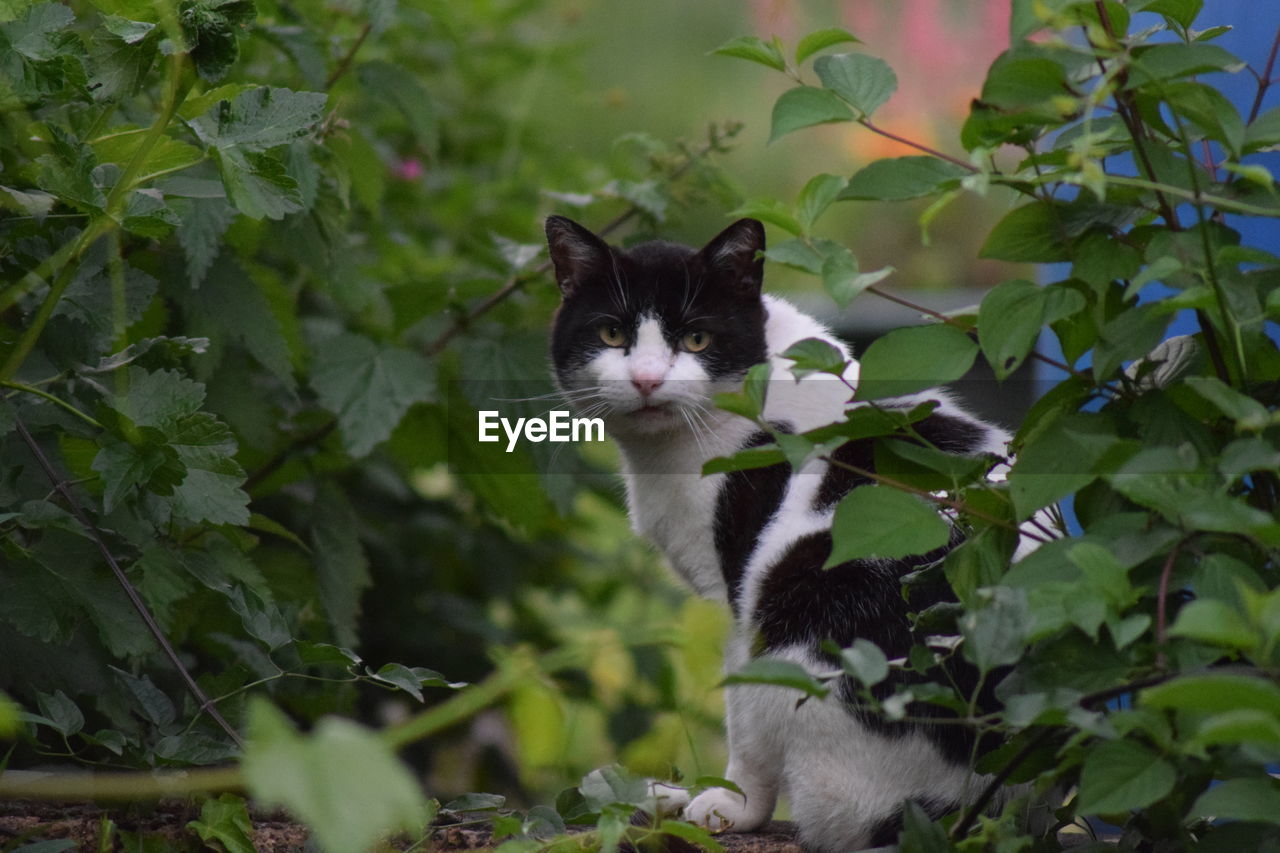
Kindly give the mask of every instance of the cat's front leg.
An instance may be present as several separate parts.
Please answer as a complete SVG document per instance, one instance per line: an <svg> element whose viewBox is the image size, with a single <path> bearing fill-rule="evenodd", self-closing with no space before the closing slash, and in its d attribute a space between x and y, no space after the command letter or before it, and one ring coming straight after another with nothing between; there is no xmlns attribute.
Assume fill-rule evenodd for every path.
<svg viewBox="0 0 1280 853"><path fill-rule="evenodd" d="M684 810L684 819L715 832L729 831L746 832L757 830L769 821L775 808L782 772L785 730L786 691L775 687L744 685L730 688L726 696L726 711L730 757L724 777L737 785L741 793L722 787L708 789L694 798Z"/></svg>

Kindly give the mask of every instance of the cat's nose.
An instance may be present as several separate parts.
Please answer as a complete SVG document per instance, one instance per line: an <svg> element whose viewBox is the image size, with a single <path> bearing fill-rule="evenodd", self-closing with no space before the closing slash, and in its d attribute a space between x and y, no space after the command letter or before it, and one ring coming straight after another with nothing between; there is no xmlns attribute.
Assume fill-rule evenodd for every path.
<svg viewBox="0 0 1280 853"><path fill-rule="evenodd" d="M660 376L655 376L640 374L632 377L631 381L633 385L640 393L642 397L649 397L657 388L663 384L663 380Z"/></svg>

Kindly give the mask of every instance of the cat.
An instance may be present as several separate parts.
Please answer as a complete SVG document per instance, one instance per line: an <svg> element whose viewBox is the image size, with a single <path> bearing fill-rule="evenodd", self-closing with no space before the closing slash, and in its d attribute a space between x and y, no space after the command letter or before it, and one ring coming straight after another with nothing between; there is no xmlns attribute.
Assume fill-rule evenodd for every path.
<svg viewBox="0 0 1280 853"><path fill-rule="evenodd" d="M914 641L906 613L949 598L944 582L927 585L906 602L900 576L939 559L946 550L900 560L854 560L826 570L832 515L842 496L868 480L816 458L794 473L787 464L701 477L703 462L772 440L755 422L712 405L714 393L739 389L750 366L769 361L772 373L763 417L778 431L798 432L842 420L859 366L833 332L780 297L762 293L765 231L757 220L743 219L730 225L699 250L661 240L618 249L574 221L553 215L546 220L546 233L562 300L552 324L551 355L554 379L571 406L600 417L619 448L629 517L636 532L656 543L674 569L698 594L728 603L735 619L724 666L731 673L758 655L796 662L815 673L837 668L822 646L828 639L845 648L860 636L876 643L890 659L905 656ZM710 788L688 802L677 802L685 819L717 831L752 831L770 821L779 793L786 792L803 845L815 851L846 851L895 842L907 799L935 818L971 801L988 780L970 770L973 739L961 726L894 724L858 709L852 686L842 680L829 698L798 703L796 691L768 685L737 685L725 691L729 760L724 776L741 789ZM913 428L923 439L948 452L1004 455L1009 435L969 414L940 392L928 393L939 406ZM815 373L796 381L780 352L809 337L834 346L850 364L843 377ZM849 441L833 453L834 458L863 469L875 468L871 440ZM977 689L973 672L956 672L962 690ZM876 689L885 695L904 678L898 671ZM946 713L920 703L910 706L914 716ZM925 397L894 399L893 406L910 407Z"/></svg>

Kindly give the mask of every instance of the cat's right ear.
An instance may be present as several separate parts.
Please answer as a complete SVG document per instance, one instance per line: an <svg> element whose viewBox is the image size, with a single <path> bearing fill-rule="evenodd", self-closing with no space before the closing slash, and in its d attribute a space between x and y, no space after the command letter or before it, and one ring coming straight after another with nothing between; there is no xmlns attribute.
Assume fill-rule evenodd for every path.
<svg viewBox="0 0 1280 853"><path fill-rule="evenodd" d="M590 277L608 270L612 252L602 239L584 227L565 217L553 215L546 218L545 229L551 257L555 268L556 280L564 297L568 297Z"/></svg>

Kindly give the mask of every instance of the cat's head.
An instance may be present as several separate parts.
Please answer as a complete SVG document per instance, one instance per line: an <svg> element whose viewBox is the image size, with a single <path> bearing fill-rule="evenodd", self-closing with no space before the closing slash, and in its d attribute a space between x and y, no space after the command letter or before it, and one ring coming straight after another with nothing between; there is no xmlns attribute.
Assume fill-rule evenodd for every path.
<svg viewBox="0 0 1280 853"><path fill-rule="evenodd" d="M713 411L712 394L738 386L749 367L766 360L765 309L761 299L763 269L764 229L760 222L746 218L733 223L700 250L665 242L649 242L626 249L611 246L584 227L564 217L550 216L545 228L563 301L553 324L551 351L557 383L581 413L601 417L614 434L646 434L692 427Z"/></svg>

